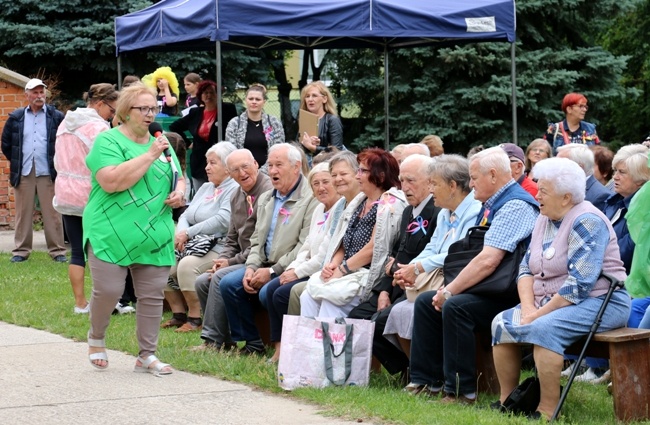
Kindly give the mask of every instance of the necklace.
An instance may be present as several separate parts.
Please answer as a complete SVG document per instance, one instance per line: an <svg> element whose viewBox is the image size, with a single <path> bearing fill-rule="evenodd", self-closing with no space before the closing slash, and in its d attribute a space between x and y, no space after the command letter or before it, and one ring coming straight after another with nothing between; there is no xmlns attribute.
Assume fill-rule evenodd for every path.
<svg viewBox="0 0 650 425"><path fill-rule="evenodd" d="M257 121L253 120L249 118L249 122L255 125L255 127L259 127L262 121L261 119Z"/></svg>

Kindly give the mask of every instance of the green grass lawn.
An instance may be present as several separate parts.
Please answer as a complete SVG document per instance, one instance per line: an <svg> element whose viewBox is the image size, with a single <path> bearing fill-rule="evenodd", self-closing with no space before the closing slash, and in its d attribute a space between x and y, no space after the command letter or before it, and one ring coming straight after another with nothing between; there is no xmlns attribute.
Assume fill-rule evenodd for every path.
<svg viewBox="0 0 650 425"><path fill-rule="evenodd" d="M328 388L323 390L302 389L287 393L277 387L275 366L266 364L264 358L240 357L236 354L207 352L201 353L191 352L189 348L200 343L199 334L180 334L169 330L161 330L157 355L163 360L171 364L177 369L246 384L266 392L286 395L322 406L328 414L358 421L401 424L529 424L528 420L522 417L509 417L490 411L488 406L496 397L480 393L477 407L445 406L403 393L397 380L385 373L373 373L369 387ZM85 341L88 328L87 316L72 314L74 302L67 275L67 265L54 263L46 253L34 252L28 262L13 264L9 262L10 254L0 254L1 273L0 282L0 321L41 329L80 341ZM583 383L575 383L564 405L563 416L559 423L588 424L616 424L613 412L613 402L604 385L595 386ZM113 316L106 338L107 347L137 356L134 315ZM90 296L91 280L86 276L86 294ZM79 367L89 367L86 361L80 360ZM165 319L169 318L170 313L166 313Z"/></svg>

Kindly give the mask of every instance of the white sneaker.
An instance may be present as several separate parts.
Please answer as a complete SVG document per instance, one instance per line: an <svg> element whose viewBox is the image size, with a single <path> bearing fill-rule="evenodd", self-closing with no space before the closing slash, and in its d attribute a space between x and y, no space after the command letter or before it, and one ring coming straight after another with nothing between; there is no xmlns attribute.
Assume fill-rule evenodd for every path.
<svg viewBox="0 0 650 425"><path fill-rule="evenodd" d="M595 380L600 378L596 373L594 369L590 367L589 367L586 372L585 372L581 375L575 377L575 381L578 382L592 382Z"/></svg>
<svg viewBox="0 0 650 425"><path fill-rule="evenodd" d="M135 312L135 308L131 306L122 306L119 302L115 307L115 311L116 309L119 314L129 314Z"/></svg>
<svg viewBox="0 0 650 425"><path fill-rule="evenodd" d="M576 365L576 362L572 362L567 368L561 372L561 376L564 377L569 377L571 374L573 370Z"/></svg>
<svg viewBox="0 0 650 425"><path fill-rule="evenodd" d="M74 314L88 314L89 312L89 302L88 304L87 302L86 307L82 308L75 306L74 309Z"/></svg>
<svg viewBox="0 0 650 425"><path fill-rule="evenodd" d="M599 377L589 382L595 385L602 384L610 382L611 378L611 370L609 369L605 372Z"/></svg>

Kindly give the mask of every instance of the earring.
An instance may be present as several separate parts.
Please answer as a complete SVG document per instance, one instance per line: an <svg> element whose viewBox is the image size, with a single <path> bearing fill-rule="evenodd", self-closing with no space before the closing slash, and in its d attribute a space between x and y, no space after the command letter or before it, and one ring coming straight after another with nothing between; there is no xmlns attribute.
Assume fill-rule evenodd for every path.
<svg viewBox="0 0 650 425"><path fill-rule="evenodd" d="M129 121L130 120L130 116L128 115L125 117L126 121Z"/></svg>

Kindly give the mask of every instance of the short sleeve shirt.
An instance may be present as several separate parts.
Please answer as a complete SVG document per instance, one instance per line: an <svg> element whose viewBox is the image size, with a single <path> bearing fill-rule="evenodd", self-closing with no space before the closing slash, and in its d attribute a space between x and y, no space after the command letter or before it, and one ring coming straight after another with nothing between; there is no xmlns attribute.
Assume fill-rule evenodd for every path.
<svg viewBox="0 0 650 425"><path fill-rule="evenodd" d="M171 166L162 155L151 164L141 179L128 189L120 192L109 193L103 190L96 179L96 172L107 166L115 166L146 153L154 140L152 136L147 144L135 143L122 134L117 127L99 134L85 162L91 172L91 190L88 203L83 213L84 247L89 241L95 256L104 261L123 266L138 264L161 266L170 266L175 264L174 248L173 244L174 228L171 208L163 203L171 192L172 176ZM182 169L173 151L172 156L178 170Z"/></svg>

